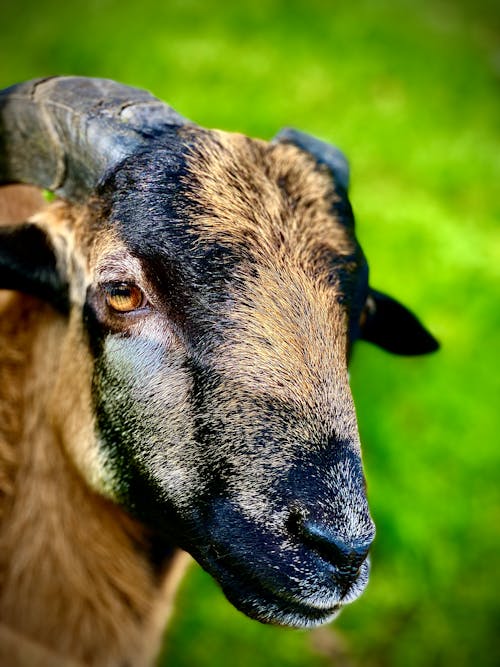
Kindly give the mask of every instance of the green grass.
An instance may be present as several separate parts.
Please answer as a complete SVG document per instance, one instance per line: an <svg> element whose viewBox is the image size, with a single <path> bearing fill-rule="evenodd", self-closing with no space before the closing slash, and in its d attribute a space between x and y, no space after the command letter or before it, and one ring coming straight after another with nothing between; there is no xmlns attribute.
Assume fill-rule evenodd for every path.
<svg viewBox="0 0 500 667"><path fill-rule="evenodd" d="M442 342L442 352L429 358L400 360L362 343L356 352L352 370L371 504L378 530L369 590L325 632L308 633L264 627L245 618L231 607L209 577L195 566L183 587L174 623L167 638L164 659L171 667L363 666L370 667L492 667L500 664L500 530L498 406L500 391L498 364L500 244L500 14L493 1L370 0L329 2L318 0L217 2L213 0L143 0L133 3L104 0L62 4L57 0L3 2L0 26L0 86L52 72L102 76L147 88L201 124L269 138L283 125L293 125L334 141L348 153L352 166L352 200L357 214L359 235L371 264L373 285L394 294L417 312Z"/></svg>

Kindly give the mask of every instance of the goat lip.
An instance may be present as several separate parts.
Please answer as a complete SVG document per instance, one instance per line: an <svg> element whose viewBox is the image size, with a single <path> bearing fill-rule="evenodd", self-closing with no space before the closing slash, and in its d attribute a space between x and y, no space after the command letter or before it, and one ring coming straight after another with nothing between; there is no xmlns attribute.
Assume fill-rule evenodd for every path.
<svg viewBox="0 0 500 667"><path fill-rule="evenodd" d="M199 559L202 565L211 573L221 586L228 600L237 608L248 616L263 623L301 628L318 626L334 619L346 603L354 599L355 595L333 601L318 603L292 595L287 590L280 591L253 576L245 576L240 573L235 574L232 568L228 568L213 560L206 559Z"/></svg>
<svg viewBox="0 0 500 667"><path fill-rule="evenodd" d="M223 590L229 601L237 608L248 616L263 623L293 627L312 627L329 622L338 615L343 605L339 603L327 608L314 607L306 602L300 602L287 596L281 596L253 581L249 583L240 580L236 582L231 576L229 580L219 579Z"/></svg>

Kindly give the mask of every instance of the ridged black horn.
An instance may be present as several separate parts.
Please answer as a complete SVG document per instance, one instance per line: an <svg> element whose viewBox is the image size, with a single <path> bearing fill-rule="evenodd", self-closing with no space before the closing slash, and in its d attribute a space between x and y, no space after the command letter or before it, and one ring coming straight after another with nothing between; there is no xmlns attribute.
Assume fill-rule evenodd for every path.
<svg viewBox="0 0 500 667"><path fill-rule="evenodd" d="M275 136L275 141L286 143L290 143L311 154L316 160L320 164L326 165L332 174L336 185L341 186L344 190L348 190L350 175L349 164L346 157L339 149L308 134L291 128L284 128Z"/></svg>
<svg viewBox="0 0 500 667"><path fill-rule="evenodd" d="M173 126L180 126L190 123L171 108L147 92L105 79L78 77L54 77L21 83L0 91L0 184L23 182L43 187L70 201L82 201L93 191L101 177L126 157L143 149L152 139L157 138Z"/></svg>

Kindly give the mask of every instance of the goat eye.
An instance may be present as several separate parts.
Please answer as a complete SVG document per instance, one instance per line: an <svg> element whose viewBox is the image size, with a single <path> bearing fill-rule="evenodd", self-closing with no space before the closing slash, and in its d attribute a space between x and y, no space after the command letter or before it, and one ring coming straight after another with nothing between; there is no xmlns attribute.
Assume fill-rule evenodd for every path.
<svg viewBox="0 0 500 667"><path fill-rule="evenodd" d="M115 311L125 313L133 311L145 305L145 298L143 293L140 288L134 285L126 283L113 283L105 286L105 295L108 306Z"/></svg>

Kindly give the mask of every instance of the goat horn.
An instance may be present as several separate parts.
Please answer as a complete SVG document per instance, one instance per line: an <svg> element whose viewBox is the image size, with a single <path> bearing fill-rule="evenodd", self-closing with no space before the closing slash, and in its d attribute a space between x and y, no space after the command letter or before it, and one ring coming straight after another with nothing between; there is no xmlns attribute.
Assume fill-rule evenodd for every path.
<svg viewBox="0 0 500 667"><path fill-rule="evenodd" d="M106 79L77 77L51 77L21 83L0 91L0 184L22 182L45 188L68 200L76 202L84 200L95 188L100 179L126 157L146 147L151 140L160 137L170 128L185 125L190 122L147 92Z"/></svg>
<svg viewBox="0 0 500 667"><path fill-rule="evenodd" d="M341 186L344 190L348 190L350 174L349 165L347 159L340 149L303 132L290 128L284 128L275 136L275 141L293 144L299 148L311 154L319 164L325 164L334 177L336 184Z"/></svg>

